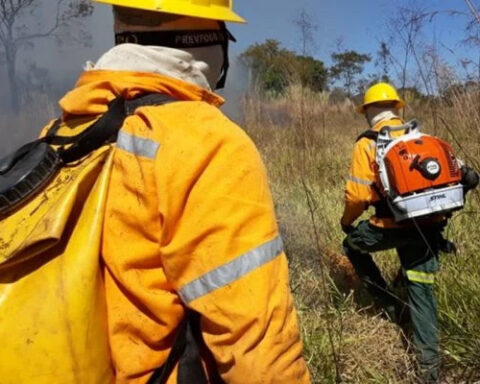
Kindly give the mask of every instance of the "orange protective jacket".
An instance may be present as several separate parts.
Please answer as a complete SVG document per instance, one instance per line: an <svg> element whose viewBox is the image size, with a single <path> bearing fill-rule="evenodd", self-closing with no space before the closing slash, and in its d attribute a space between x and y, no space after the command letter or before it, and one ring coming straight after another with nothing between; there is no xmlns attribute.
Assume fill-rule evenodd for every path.
<svg viewBox="0 0 480 384"><path fill-rule="evenodd" d="M102 254L104 262L110 344L117 383L146 383L153 371L164 364L170 351L177 327L189 308L201 314L201 334L215 361L220 376L227 384L309 383L309 374L303 358L295 310L289 288L287 261L279 235L265 169L255 147L245 133L218 110L223 101L219 96L191 84L154 74L107 71L88 71L81 76L75 89L60 101L67 123L73 127L96 118L107 110L108 102L120 95L130 99L148 92L167 94L179 100L166 105L141 107L126 119L118 137L106 206L102 245ZM175 371L167 383L176 383Z"/></svg>
<svg viewBox="0 0 480 384"><path fill-rule="evenodd" d="M355 143L351 163L350 172L347 178L345 190L345 207L343 216L341 220L342 225L347 226L351 225L354 221L362 215L364 211L377 202L382 198L377 192L381 190L381 185L377 169L376 158L376 143L370 139L366 138L362 138ZM369 220L372 225L384 228L390 228L407 227L411 225L410 223L396 223L393 217L379 217L372 215ZM375 125L372 130L379 132L384 126L398 126L404 123L399 117L394 119L383 121ZM419 220L419 224L427 224L431 222L438 222L445 218L441 215L434 215L433 217ZM397 137L403 134L403 132L394 132L392 136Z"/></svg>
<svg viewBox="0 0 480 384"><path fill-rule="evenodd" d="M355 143L351 162L350 173L347 178L345 190L345 207L343 216L341 221L343 226L349 226L371 205L380 200L381 197L376 192L374 185L380 186L380 182L377 170L376 159L376 149L375 142L367 138L362 138ZM374 225L381 227L398 227L393 218L379 218L373 215L369 220ZM385 126L397 126L404 123L400 118L383 121L375 125L371 130L378 131Z"/></svg>

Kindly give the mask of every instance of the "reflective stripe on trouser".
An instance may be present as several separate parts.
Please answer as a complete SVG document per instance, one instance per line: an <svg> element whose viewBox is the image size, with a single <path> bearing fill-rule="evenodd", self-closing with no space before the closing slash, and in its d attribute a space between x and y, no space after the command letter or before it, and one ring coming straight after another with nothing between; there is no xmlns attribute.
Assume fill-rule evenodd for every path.
<svg viewBox="0 0 480 384"><path fill-rule="evenodd" d="M434 284L434 279L435 275L434 273L430 273L412 270L407 270L406 273L408 280L415 282L427 284Z"/></svg>
<svg viewBox="0 0 480 384"><path fill-rule="evenodd" d="M201 297L215 290L234 282L247 274L272 260L281 254L283 250L283 243L280 237L276 238L253 249L241 255L229 262L203 275L197 279L185 285L180 289L179 294L184 303L189 303L196 299Z"/></svg>

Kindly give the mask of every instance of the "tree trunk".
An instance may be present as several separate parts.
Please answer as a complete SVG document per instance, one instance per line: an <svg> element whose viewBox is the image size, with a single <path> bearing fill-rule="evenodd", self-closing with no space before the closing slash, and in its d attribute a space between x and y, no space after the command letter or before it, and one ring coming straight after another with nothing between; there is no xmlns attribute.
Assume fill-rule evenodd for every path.
<svg viewBox="0 0 480 384"><path fill-rule="evenodd" d="M16 80L16 53L17 55L16 47L11 43L7 43L5 51L6 55L7 74L8 76L10 97L11 109L13 113L17 114L20 109L20 101L19 92Z"/></svg>

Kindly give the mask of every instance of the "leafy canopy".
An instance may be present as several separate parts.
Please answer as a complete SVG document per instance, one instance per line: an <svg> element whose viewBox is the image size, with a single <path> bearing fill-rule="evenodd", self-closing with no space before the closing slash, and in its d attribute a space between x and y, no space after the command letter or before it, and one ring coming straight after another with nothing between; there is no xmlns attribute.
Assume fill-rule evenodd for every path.
<svg viewBox="0 0 480 384"><path fill-rule="evenodd" d="M354 90L356 85L358 85L358 77L363 73L365 63L372 61L370 55L359 53L353 50L347 50L342 52L334 53L331 56L334 64L330 69L330 74L332 78L343 82L344 87L348 94L348 96L351 96Z"/></svg>
<svg viewBox="0 0 480 384"><path fill-rule="evenodd" d="M279 41L273 39L269 39L262 43L257 43L252 45L244 52L240 56L243 61L251 71L252 75L252 80L259 86L261 90L267 93L276 94L282 93L288 84L295 81L300 81L302 85L310 88L316 91L321 91L327 89L327 83L328 73L323 62L309 56L298 55L293 52L282 47Z"/></svg>

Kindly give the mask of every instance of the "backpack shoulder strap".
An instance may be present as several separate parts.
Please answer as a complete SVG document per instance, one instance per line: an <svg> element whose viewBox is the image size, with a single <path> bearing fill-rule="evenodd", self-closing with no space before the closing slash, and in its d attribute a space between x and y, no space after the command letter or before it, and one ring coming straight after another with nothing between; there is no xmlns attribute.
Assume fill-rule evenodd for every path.
<svg viewBox="0 0 480 384"><path fill-rule="evenodd" d="M376 131L371 130L367 130L365 131L357 137L356 142L360 141L361 139L366 138L370 140L377 141L378 136L378 132Z"/></svg>
<svg viewBox="0 0 480 384"><path fill-rule="evenodd" d="M158 106L167 104L179 101L179 100L170 95L155 93L150 93L152 94L147 94L134 99L125 101L126 113L130 115L134 114L136 109L140 107L147 106Z"/></svg>
<svg viewBox="0 0 480 384"><path fill-rule="evenodd" d="M178 384L189 384L193 383L200 384L219 384L223 383L217 372L209 372L213 376L208 378L206 373L202 364L201 349L203 342L200 329L200 314L191 310L187 310L186 315L179 327L169 355L164 365L157 369L149 379L147 384L165 384L175 366L178 362Z"/></svg>
<svg viewBox="0 0 480 384"><path fill-rule="evenodd" d="M58 132L61 126L61 119L56 120L51 126L44 137L26 144L11 154L0 159L0 216L7 214L43 188L62 166L78 160L106 144L115 142L126 117L134 113L137 107L151 105L160 105L176 101L178 100L167 95L155 94L147 94L136 99L127 101L120 96L109 103L107 112L82 132L73 136L59 136ZM55 150L51 145L60 146Z"/></svg>
<svg viewBox="0 0 480 384"><path fill-rule="evenodd" d="M85 130L78 135L71 137L65 138L57 136L50 136L49 141L53 144L59 144L66 139L72 144L69 148L59 151L60 156L64 163L70 163L80 159L95 150L108 143L115 142L119 131L121 128L126 117L133 114L138 107L145 106L164 105L178 100L170 96L162 94L147 94L132 100L126 100L121 97L119 97L110 102L108 111L98 120Z"/></svg>

